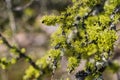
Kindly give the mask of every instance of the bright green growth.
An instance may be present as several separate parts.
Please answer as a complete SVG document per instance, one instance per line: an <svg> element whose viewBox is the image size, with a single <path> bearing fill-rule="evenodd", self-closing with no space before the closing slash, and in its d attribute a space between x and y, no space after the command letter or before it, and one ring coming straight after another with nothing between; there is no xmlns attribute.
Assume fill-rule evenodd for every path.
<svg viewBox="0 0 120 80"><path fill-rule="evenodd" d="M67 64L68 68L68 71L71 72L75 69L74 68L78 66L79 62L77 58L73 57L69 57L68 62L68 66Z"/></svg>
<svg viewBox="0 0 120 80"><path fill-rule="evenodd" d="M86 71L89 66L90 69L95 69L95 67L96 65L98 70L94 74L95 70L91 71L91 75L89 76L87 76L86 80L92 80L99 77L102 73L104 71L99 71L105 62L105 66L108 66L107 63L113 50L114 42L116 41L117 37L115 27L111 27L113 23L115 26L119 20L120 17L118 12L113 12L116 10L116 6L119 6L120 2L119 2L116 0L108 0L110 1L104 0L97 0L99 1L93 0L73 0L73 5L72 7L68 7L65 12L61 13L61 15L57 16L53 15L49 16L44 16L42 22L46 24L47 25L59 25L57 30L53 34L51 38L51 46L56 50L60 50L61 54L63 54L68 57L68 68L69 72L71 72L79 65L80 59L84 59L85 60L90 61L90 59L93 59L93 62L87 63L86 64ZM93 65L90 68L89 64ZM100 68L99 70L98 66L99 64ZM95 77L89 77L91 76L97 76ZM98 12L96 11L95 10L95 9L99 11ZM54 57L53 55L50 56ZM100 12L99 10L100 8Z"/></svg>
<svg viewBox="0 0 120 80"><path fill-rule="evenodd" d="M70 74L80 63L80 59L88 61L86 63L85 70L79 71L76 73L75 77L79 80L103 80L102 78L102 74L106 68L109 64L110 66L109 61L113 52L113 49L114 43L117 39L116 31L115 26L119 21L120 17L120 5L120 1L116 0L71 0L73 1L73 5L68 7L65 12L63 12L58 16L54 15L48 16L44 16L42 19L42 23L46 24L47 25L58 25L58 27L56 31L52 34L51 39L51 45L52 49L49 50L45 56L37 60L35 64L33 65L38 65L36 66L40 67L35 69L35 67L31 66L26 70L23 80L32 80L30 79L40 80L42 79L42 75L47 74L51 71L53 75L54 74L56 69L60 66L60 62L63 56L66 56L68 60L67 69ZM10 51L15 54L18 52L16 48L12 48ZM2 65L5 64L2 62L6 62L6 59L0 60L0 61L2 68L6 68ZM19 51L19 53L20 51L22 56L26 51L24 48ZM115 66L111 66L116 70L112 70L115 71L118 69L116 65ZM12 62L10 63L15 63L16 61L15 60L11 60ZM31 59L27 57L27 60L30 61ZM28 14L31 15L32 13ZM30 10L26 11L29 12L29 11ZM69 79L70 78L66 79L69 80Z"/></svg>

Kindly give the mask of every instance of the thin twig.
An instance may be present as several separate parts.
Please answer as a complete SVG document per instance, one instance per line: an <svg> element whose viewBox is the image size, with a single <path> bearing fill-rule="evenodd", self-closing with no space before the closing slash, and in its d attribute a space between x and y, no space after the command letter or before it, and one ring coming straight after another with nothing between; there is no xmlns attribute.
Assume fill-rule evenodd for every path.
<svg viewBox="0 0 120 80"><path fill-rule="evenodd" d="M117 72L116 74L117 76L117 80L120 80L120 72Z"/></svg>
<svg viewBox="0 0 120 80"><path fill-rule="evenodd" d="M12 8L11 1L12 0L6 0L6 7L7 5L8 14L10 22L10 26L13 33L13 36L16 31L16 27L14 15L11 8Z"/></svg>
<svg viewBox="0 0 120 80"><path fill-rule="evenodd" d="M19 58L17 59L22 58L27 59L30 64L36 69L39 70L38 64L37 66L34 61L29 57L26 55L24 55L26 54L20 51L22 50L20 50L16 47L14 47L11 45L9 43L6 39L1 33L0 35L1 39L2 39L4 44L9 48L11 49L15 49L15 53L16 52L19 54Z"/></svg>
<svg viewBox="0 0 120 80"><path fill-rule="evenodd" d="M17 11L21 11L29 7L35 0L31 0L30 2L23 6L19 6L13 9L13 10Z"/></svg>

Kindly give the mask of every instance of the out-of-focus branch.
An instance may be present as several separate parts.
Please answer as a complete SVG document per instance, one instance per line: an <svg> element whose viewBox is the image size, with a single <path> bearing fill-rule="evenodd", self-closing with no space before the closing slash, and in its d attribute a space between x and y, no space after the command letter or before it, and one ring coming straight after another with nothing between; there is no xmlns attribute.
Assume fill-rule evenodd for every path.
<svg viewBox="0 0 120 80"><path fill-rule="evenodd" d="M19 6L13 9L13 10L17 11L21 11L29 7L35 0L31 0L30 2L23 6Z"/></svg>
<svg viewBox="0 0 120 80"><path fill-rule="evenodd" d="M8 80L8 75L6 71L7 70L0 70L1 78L3 80Z"/></svg>
<svg viewBox="0 0 120 80"><path fill-rule="evenodd" d="M27 59L27 60L31 65L32 66L36 69L39 70L39 68L31 58L26 55L24 54L26 53L20 52L22 51L18 49L18 48L11 45L9 43L6 39L1 33L0 36L0 37L5 45L9 48L11 49L15 49L15 53L16 51L19 55L19 58L17 59L22 58Z"/></svg>
<svg viewBox="0 0 120 80"><path fill-rule="evenodd" d="M117 80L120 80L120 72L115 73L117 74Z"/></svg>
<svg viewBox="0 0 120 80"><path fill-rule="evenodd" d="M14 35L15 31L16 33L16 27L14 15L11 8L12 8L11 1L12 0L6 0L6 3L8 14L10 22L10 26Z"/></svg>

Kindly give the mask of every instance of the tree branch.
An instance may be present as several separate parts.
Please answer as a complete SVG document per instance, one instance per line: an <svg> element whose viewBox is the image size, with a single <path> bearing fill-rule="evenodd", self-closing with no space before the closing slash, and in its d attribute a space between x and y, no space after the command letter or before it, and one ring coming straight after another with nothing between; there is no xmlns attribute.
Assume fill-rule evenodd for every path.
<svg viewBox="0 0 120 80"><path fill-rule="evenodd" d="M35 0L31 0L30 2L23 6L19 6L13 9L13 10L17 11L21 11L29 7Z"/></svg>
<svg viewBox="0 0 120 80"><path fill-rule="evenodd" d="M28 60L28 61L35 69L39 70L40 68L39 69L38 65L36 65L34 61L29 57L26 55L24 54L26 53L20 52L22 51L18 49L18 48L11 45L9 43L6 39L1 33L0 36L1 40L2 39L4 44L9 48L11 49L15 49L15 53L16 51L19 55L19 58L17 60L20 58L23 58Z"/></svg>
<svg viewBox="0 0 120 80"><path fill-rule="evenodd" d="M13 35L16 31L16 27L14 15L11 9L12 8L11 1L12 0L6 0L6 4L8 12L8 14L10 22L10 26L13 33Z"/></svg>

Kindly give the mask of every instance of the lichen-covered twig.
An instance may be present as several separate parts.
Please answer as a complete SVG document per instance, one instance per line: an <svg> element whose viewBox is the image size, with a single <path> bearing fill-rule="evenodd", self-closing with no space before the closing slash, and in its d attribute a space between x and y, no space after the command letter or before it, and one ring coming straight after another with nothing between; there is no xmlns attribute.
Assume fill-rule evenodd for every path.
<svg viewBox="0 0 120 80"><path fill-rule="evenodd" d="M9 43L4 36L0 33L0 37L5 45L9 48L11 49L15 49L15 52L18 53L19 57L16 59L22 58L26 59L31 65L32 66L36 69L38 70L39 68L32 59L25 54L26 53L21 52L21 50L16 47L15 47L10 44Z"/></svg>

